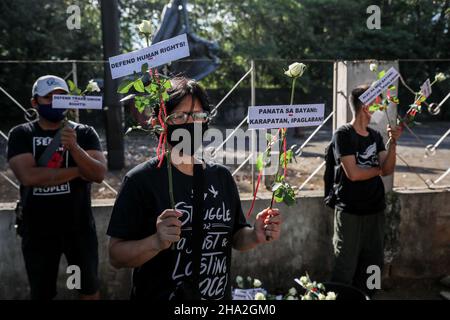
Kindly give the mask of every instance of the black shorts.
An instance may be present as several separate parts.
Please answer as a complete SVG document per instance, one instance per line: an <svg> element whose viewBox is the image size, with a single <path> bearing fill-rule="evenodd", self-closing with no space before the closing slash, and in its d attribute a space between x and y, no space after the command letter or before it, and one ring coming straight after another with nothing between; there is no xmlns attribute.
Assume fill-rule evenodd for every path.
<svg viewBox="0 0 450 320"><path fill-rule="evenodd" d="M80 294L87 295L91 295L97 292L99 287L98 272L98 242L95 228L87 227L85 231L77 233L72 232L62 235L40 235L25 233L22 239L22 250L31 291L31 299L49 300L54 298L57 293L57 285L58 271L61 255L64 254L69 265L75 265L80 268L81 288L78 290ZM75 274L72 272L67 274L67 278Z"/></svg>

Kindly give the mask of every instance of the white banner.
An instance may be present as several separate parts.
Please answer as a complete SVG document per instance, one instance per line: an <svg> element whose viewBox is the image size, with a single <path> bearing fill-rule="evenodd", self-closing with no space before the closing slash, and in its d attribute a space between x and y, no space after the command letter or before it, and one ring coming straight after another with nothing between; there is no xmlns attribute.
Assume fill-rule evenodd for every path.
<svg viewBox="0 0 450 320"><path fill-rule="evenodd" d="M377 97L397 80L399 76L399 74L395 68L391 67L381 79L377 81L358 98L362 103L366 105L373 101Z"/></svg>
<svg viewBox="0 0 450 320"><path fill-rule="evenodd" d="M186 33L173 38L159 42L149 47L128 53L123 54L116 56L110 57L109 60L112 78L114 79L129 75L141 71L141 66L146 63L149 65L149 68L154 68L182 58L187 57L190 55L188 42Z"/></svg>
<svg viewBox="0 0 450 320"><path fill-rule="evenodd" d="M432 91L430 80L431 79L427 79L423 84L421 87L421 92L424 97L427 98L431 95Z"/></svg>
<svg viewBox="0 0 450 320"><path fill-rule="evenodd" d="M304 105L287 105L261 106L249 107L248 112L248 119L249 129L260 129L283 128L299 127L318 126L323 122L324 118L325 104L306 104Z"/></svg>
<svg viewBox="0 0 450 320"><path fill-rule="evenodd" d="M63 95L53 95L52 108L61 109L92 109L101 110L103 102L102 96L85 96Z"/></svg>
<svg viewBox="0 0 450 320"><path fill-rule="evenodd" d="M262 288L242 289L237 288L233 290L232 295L232 300L255 300L255 295L258 293L262 293L266 296L267 295L267 291L266 290Z"/></svg>

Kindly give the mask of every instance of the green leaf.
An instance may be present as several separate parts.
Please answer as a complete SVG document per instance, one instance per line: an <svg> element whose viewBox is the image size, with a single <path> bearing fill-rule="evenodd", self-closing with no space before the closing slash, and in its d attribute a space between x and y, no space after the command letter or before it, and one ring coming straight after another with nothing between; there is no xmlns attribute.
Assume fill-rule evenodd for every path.
<svg viewBox="0 0 450 320"><path fill-rule="evenodd" d="M163 92L162 95L163 100L166 101L169 99L169 94L167 92Z"/></svg>
<svg viewBox="0 0 450 320"><path fill-rule="evenodd" d="M136 96L135 99L135 106L139 113L142 113L145 109L146 105L144 103L144 97L140 96Z"/></svg>
<svg viewBox="0 0 450 320"><path fill-rule="evenodd" d="M263 161L264 156L265 155L262 154L258 155L256 162L256 168L259 173L262 169L263 171L264 165L264 159Z"/></svg>
<svg viewBox="0 0 450 320"><path fill-rule="evenodd" d="M143 93L145 92L145 88L143 83L141 79L139 79L135 81L133 85L135 90L138 92Z"/></svg>
<svg viewBox="0 0 450 320"><path fill-rule="evenodd" d="M390 101L396 104L399 104L399 100L398 97L392 97L391 96Z"/></svg>
<svg viewBox="0 0 450 320"><path fill-rule="evenodd" d="M148 63L144 63L141 67L141 73L144 74L148 72Z"/></svg>
<svg viewBox="0 0 450 320"><path fill-rule="evenodd" d="M283 168L288 163L290 163L293 157L294 152L290 149L291 150L287 150L286 155L286 159L287 163L285 165L285 153L283 152L280 157L280 163Z"/></svg>
<svg viewBox="0 0 450 320"><path fill-rule="evenodd" d="M172 86L171 82L169 80L165 80L163 84L163 87L167 89L170 89Z"/></svg>
<svg viewBox="0 0 450 320"><path fill-rule="evenodd" d="M384 76L386 72L384 69L383 71L379 72L377 78L378 80L384 77Z"/></svg>
<svg viewBox="0 0 450 320"><path fill-rule="evenodd" d="M134 82L133 80L130 80L126 79L128 80L123 80L120 84L118 88L118 93L125 94L129 92L129 89L133 86Z"/></svg>
<svg viewBox="0 0 450 320"><path fill-rule="evenodd" d="M294 205L296 201L295 196L295 192L291 186L288 186L285 193L283 202L288 206L290 206Z"/></svg>
<svg viewBox="0 0 450 320"><path fill-rule="evenodd" d="M76 91L74 90L78 88L77 87L73 81L69 79L67 82L68 82L69 86L69 91L71 92Z"/></svg>
<svg viewBox="0 0 450 320"><path fill-rule="evenodd" d="M395 90L396 90L396 86L395 85L391 85L391 87L390 85L388 89L392 91Z"/></svg>
<svg viewBox="0 0 450 320"><path fill-rule="evenodd" d="M286 194L284 197L283 202L288 206L293 206L296 202L295 196L289 195L291 194Z"/></svg>

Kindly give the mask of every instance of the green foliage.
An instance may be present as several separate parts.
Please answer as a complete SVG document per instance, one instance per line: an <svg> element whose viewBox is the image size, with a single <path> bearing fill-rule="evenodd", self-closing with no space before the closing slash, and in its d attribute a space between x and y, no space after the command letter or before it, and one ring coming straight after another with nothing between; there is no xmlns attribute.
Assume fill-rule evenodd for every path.
<svg viewBox="0 0 450 320"><path fill-rule="evenodd" d="M272 192L274 192L274 198L277 203L284 202L287 206L291 206L295 204L296 200L295 199L295 191L292 186L285 181L284 176L280 176L278 180L273 184L272 188Z"/></svg>

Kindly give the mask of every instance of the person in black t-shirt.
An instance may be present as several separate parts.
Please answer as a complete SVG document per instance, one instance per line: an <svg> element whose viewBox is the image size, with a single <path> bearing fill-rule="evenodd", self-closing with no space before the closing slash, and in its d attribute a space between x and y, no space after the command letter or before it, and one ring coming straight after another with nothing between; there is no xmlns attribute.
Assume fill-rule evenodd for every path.
<svg viewBox="0 0 450 320"><path fill-rule="evenodd" d="M19 229L22 239L22 248L31 291L31 299L53 299L56 295L56 285L60 256L64 253L69 265L75 265L79 267L81 279L80 299L97 299L99 286L97 272L98 262L97 239L94 220L92 216L90 186L91 182L101 182L106 172L106 160L101 149L98 135L92 127L71 122L61 130L60 144L56 146L48 161L40 158L62 126L66 110L52 108L52 95L57 94L67 94L69 90L65 81L57 76L41 76L33 85L31 104L39 112L39 120L15 126L9 133L7 156L11 168L20 183L23 222ZM47 165L37 166L43 160Z"/></svg>
<svg viewBox="0 0 450 320"><path fill-rule="evenodd" d="M368 289L366 281L368 277L367 268L372 265L378 266L381 270L383 266L384 238L384 224L385 194L384 186L380 176L384 176L393 174L396 162L396 144L401 132L401 128L387 128L390 139L388 150L386 151L381 134L377 131L368 127L373 112L369 111L369 106L362 104L359 98L370 86L364 85L356 88L351 92L350 103L354 116L351 122L339 128L333 135L332 144L335 160L339 165L335 180L337 184L334 189L336 196L333 242L335 257L335 265L332 276L332 281L353 285L371 295L375 292Z"/></svg>
<svg viewBox="0 0 450 320"><path fill-rule="evenodd" d="M193 164L198 161L192 156L200 144L196 142L192 145L184 139L193 141L195 126L199 126L200 131L205 131L208 119L209 104L205 90L195 81L184 78L171 79L172 87L169 91L169 99L166 105L169 116L167 132L167 138L172 148L171 163L163 162L159 169L157 159L153 159L138 166L127 173L114 206L107 234L111 237L109 250L111 264L117 268L134 268L131 298L140 300L231 299L231 289L230 268L232 248L239 250L249 250L260 244L278 239L280 235L280 215L277 209L266 209L257 214L254 228L248 225L242 211L238 191L232 175L226 168L220 165L209 163ZM196 195L194 191L199 182L195 173L203 169L202 212L194 211ZM174 152L177 145L176 138L177 130L184 129L186 134L182 139L192 148L183 149L181 155ZM172 211L170 203L168 165L172 168L173 192L175 207ZM202 231L199 247L193 244L199 231L192 222L197 218L200 223ZM193 261L193 251L201 252L196 256L200 261ZM197 274L193 266L196 262L200 264ZM191 283L190 290L186 290L187 283Z"/></svg>

